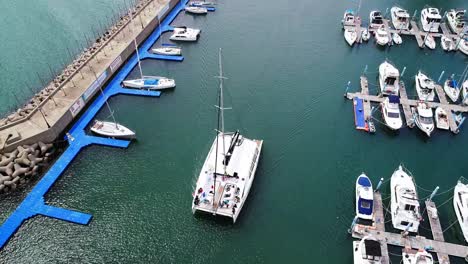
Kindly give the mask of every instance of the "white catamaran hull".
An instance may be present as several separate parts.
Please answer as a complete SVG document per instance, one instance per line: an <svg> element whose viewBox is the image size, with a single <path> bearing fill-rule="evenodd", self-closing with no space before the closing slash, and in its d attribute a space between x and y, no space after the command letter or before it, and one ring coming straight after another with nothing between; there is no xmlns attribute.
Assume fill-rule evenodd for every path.
<svg viewBox="0 0 468 264"><path fill-rule="evenodd" d="M170 40L177 41L192 41L190 42L196 41L198 40L201 30L182 27L183 28L174 28L174 31L170 38Z"/></svg>

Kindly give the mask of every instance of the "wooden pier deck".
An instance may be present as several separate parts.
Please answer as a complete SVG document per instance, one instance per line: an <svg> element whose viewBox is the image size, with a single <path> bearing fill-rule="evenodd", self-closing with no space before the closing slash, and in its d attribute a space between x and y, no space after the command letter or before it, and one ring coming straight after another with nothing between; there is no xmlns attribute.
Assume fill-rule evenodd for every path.
<svg viewBox="0 0 468 264"><path fill-rule="evenodd" d="M434 240L443 242L445 241L442 230L437 211L437 209L434 202L430 201L426 201L425 203L428 216L432 232L433 238ZM444 253L436 252L440 264L448 264L450 263L448 254L442 254Z"/></svg>
<svg viewBox="0 0 468 264"><path fill-rule="evenodd" d="M417 249L432 248L428 251L437 253L440 263L448 264L449 262L448 256L464 258L468 255L468 246L461 245L450 243L444 241L439 220L430 216L431 228L433 228L433 233L434 241L423 236L402 236L401 234L397 233L386 232L384 225L384 210L380 193L376 192L374 195L374 214L375 226L370 227L361 225L355 225L353 229L352 235L354 238L361 239L367 235L371 235L381 241L381 248L384 259L388 261L388 245ZM429 202L429 206L436 206L431 202ZM430 215L432 212L428 212Z"/></svg>
<svg viewBox="0 0 468 264"><path fill-rule="evenodd" d="M405 116L406 123L409 128L413 128L415 124L414 121L411 110L411 106L408 104L402 104L403 111ZM400 81L400 102L402 101L407 102L408 100L407 94L404 82L402 81Z"/></svg>
<svg viewBox="0 0 468 264"><path fill-rule="evenodd" d="M442 87L443 86L437 85L435 86L435 90L439 99L440 103L444 105L448 105L450 104L447 99L446 95ZM450 130L454 133L458 133L459 132L458 127L453 117L451 110L444 108L446 107L441 107L447 112L448 117Z"/></svg>
<svg viewBox="0 0 468 264"><path fill-rule="evenodd" d="M369 95L368 82L367 78L365 76L361 76L360 78L360 82L362 94ZM371 115L371 104L370 100L363 100L364 111L364 115L366 119L367 120Z"/></svg>

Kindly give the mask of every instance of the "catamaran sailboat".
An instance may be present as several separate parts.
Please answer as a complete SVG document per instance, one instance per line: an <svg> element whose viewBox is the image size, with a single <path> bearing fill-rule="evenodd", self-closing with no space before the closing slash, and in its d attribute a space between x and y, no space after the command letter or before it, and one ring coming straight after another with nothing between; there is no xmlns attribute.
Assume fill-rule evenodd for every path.
<svg viewBox="0 0 468 264"><path fill-rule="evenodd" d="M434 101L435 93L434 91L435 87L435 82L431 79L425 74L420 71L419 71L417 75L415 77L416 89L419 99L425 101Z"/></svg>
<svg viewBox="0 0 468 264"><path fill-rule="evenodd" d="M356 216L362 219L371 220L373 219L373 193L372 184L369 178L363 173L356 179Z"/></svg>
<svg viewBox="0 0 468 264"><path fill-rule="evenodd" d="M429 32L433 32L437 33L439 30L439 28L442 18L437 8L427 7L422 10L420 19L424 31Z"/></svg>
<svg viewBox="0 0 468 264"><path fill-rule="evenodd" d="M177 41L197 41L199 37L201 31L200 29L196 29L190 28L183 26L179 27L174 28L173 34L170 38L170 40Z"/></svg>
<svg viewBox="0 0 468 264"><path fill-rule="evenodd" d="M421 217L419 210L419 202L413 177L409 175L400 165L397 170L394 171L391 178L391 209L392 223L394 228L400 230L411 232L417 232L418 230Z"/></svg>
<svg viewBox="0 0 468 264"><path fill-rule="evenodd" d="M452 78L448 78L444 83L444 90L447 95L450 99L451 101L455 103L458 99L460 94L460 88L459 88L456 80Z"/></svg>
<svg viewBox="0 0 468 264"><path fill-rule="evenodd" d="M439 106L439 107L436 108L435 113L436 127L440 129L447 130L449 129L449 122L447 113L444 109Z"/></svg>
<svg viewBox="0 0 468 264"><path fill-rule="evenodd" d="M410 16L408 12L404 9L397 6L393 6L390 10L392 22L393 25L396 30L407 30L409 29L410 21Z"/></svg>
<svg viewBox="0 0 468 264"><path fill-rule="evenodd" d="M417 251L410 248L404 248L402 251L403 264L432 264L434 263L432 255L423 249L421 249Z"/></svg>
<svg viewBox="0 0 468 264"><path fill-rule="evenodd" d="M347 43L351 46L355 43L357 39L357 35L356 30L355 28L346 28L344 31L344 37Z"/></svg>
<svg viewBox="0 0 468 264"><path fill-rule="evenodd" d="M463 32L463 28L464 29L466 24L466 20L465 16L466 10L457 9L451 9L451 10L447 12L446 17L450 28L455 34L459 34Z"/></svg>
<svg viewBox="0 0 468 264"><path fill-rule="evenodd" d="M426 104L428 103L420 102L415 109L415 107L411 108L413 119L418 128L422 131L429 137L430 137L434 129L433 113L431 108Z"/></svg>
<svg viewBox="0 0 468 264"><path fill-rule="evenodd" d="M381 243L374 237L369 235L364 237L361 241L353 241L353 252L354 264L378 264L382 263Z"/></svg>
<svg viewBox="0 0 468 264"><path fill-rule="evenodd" d="M247 198L254 179L261 151L263 140L247 139L238 132L228 133L224 131L224 115L223 92L223 74L221 60L221 48L219 54L219 71L220 76L218 116L218 127L215 138L200 173L199 177L197 181L192 204L192 212L201 211L215 215L219 215L231 218L235 223Z"/></svg>
<svg viewBox="0 0 468 264"><path fill-rule="evenodd" d="M379 83L381 91L382 94L387 95L398 95L399 93L399 78L400 78L398 69L393 65L387 61L384 61L379 67Z"/></svg>
<svg viewBox="0 0 468 264"><path fill-rule="evenodd" d="M458 181L457 185L455 186L453 198L453 204L455 212L457 216L458 222L461 228L464 237L466 242L468 242L468 185L462 183L462 182Z"/></svg>
<svg viewBox="0 0 468 264"><path fill-rule="evenodd" d="M382 24L375 32L375 38L378 45L383 46L387 45L390 41L390 36L389 34L383 25Z"/></svg>
<svg viewBox="0 0 468 264"><path fill-rule="evenodd" d="M393 130L398 130L401 128L403 124L400 112L399 105L399 97L395 95L390 95L381 103L382 115L385 122L388 127Z"/></svg>
<svg viewBox="0 0 468 264"><path fill-rule="evenodd" d="M373 10L375 11L371 11L370 14L369 24L370 28L380 28L382 25L383 27L383 18L381 12L377 10Z"/></svg>

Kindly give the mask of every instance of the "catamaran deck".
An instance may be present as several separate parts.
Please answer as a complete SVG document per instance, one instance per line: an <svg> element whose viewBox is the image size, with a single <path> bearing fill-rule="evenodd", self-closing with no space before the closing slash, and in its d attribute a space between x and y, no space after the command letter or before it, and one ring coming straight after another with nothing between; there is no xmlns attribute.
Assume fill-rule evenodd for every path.
<svg viewBox="0 0 468 264"><path fill-rule="evenodd" d="M450 129L453 133L458 134L460 125L457 125L453 113L457 112L464 113L468 112L468 106L464 105L454 104L449 103L442 87L437 83L435 89L439 99L439 102L427 102L428 106L432 108L442 107L448 114ZM367 77L362 75L360 83L361 87L361 92L347 92L346 97L351 100L358 98L363 100L364 104L363 111L364 109L364 116L368 117L372 117L371 103L380 103L384 101L385 97L378 95L370 95L369 92ZM406 88L403 82L401 80L399 93L400 95L400 105L402 106L407 126L410 128L414 128L414 123L411 111L411 107L416 107L421 100L411 99L408 98Z"/></svg>
<svg viewBox="0 0 468 264"><path fill-rule="evenodd" d="M381 263L389 263L388 249L388 245L390 245L415 249L426 249L430 252L436 253L439 261L439 263L448 264L450 263L448 256L464 258L468 255L468 246L461 245L445 242L439 219L438 217L433 217L432 211L428 210L429 219L433 236L433 240L427 238L423 236L403 236L400 234L388 232L385 231L383 208L381 194L378 192L374 192L374 225L372 226L355 225L352 231L352 235L354 238L361 239L367 235L371 235L381 241L381 249L383 258ZM427 201L426 204L427 208L432 208L436 205L431 201Z"/></svg>

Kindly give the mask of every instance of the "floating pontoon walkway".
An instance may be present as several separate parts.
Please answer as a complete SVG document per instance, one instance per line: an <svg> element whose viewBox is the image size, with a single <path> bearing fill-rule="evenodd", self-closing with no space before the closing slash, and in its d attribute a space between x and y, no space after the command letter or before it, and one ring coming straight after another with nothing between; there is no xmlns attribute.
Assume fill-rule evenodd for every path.
<svg viewBox="0 0 468 264"><path fill-rule="evenodd" d="M78 224L87 225L93 217L89 214L83 213L67 209L47 205L44 200L45 195L73 160L84 147L94 144L122 148L127 148L130 142L125 140L120 140L91 136L85 134L85 129L105 103L112 96L120 94L158 97L161 93L157 91L133 90L122 88L120 84L136 65L137 61L136 55L133 55L127 64L125 64L107 86L70 130L68 136L69 146L56 161L42 178L22 202L0 227L0 248L3 248L8 241L15 233L25 220L37 215L42 215ZM147 52L151 46L159 37L159 29L155 30L140 48L141 58L154 58ZM166 31L170 30L169 24L185 6L187 0L181 0L168 15L161 25ZM167 58L165 57L158 57L158 59L181 60L180 56Z"/></svg>
<svg viewBox="0 0 468 264"><path fill-rule="evenodd" d="M372 227L360 225L355 225L353 229L352 235L354 238L361 239L367 235L371 235L376 238L381 242L382 252L384 263L388 263L388 253L387 244L390 245L415 249L426 249L437 254L440 263L446 264L450 264L448 256L452 256L464 258L468 255L468 246L461 245L445 242L442 233L438 216L437 218L433 217L431 208L435 208L434 202L428 201L426 204L434 240L428 239L422 236L402 236L401 234L386 232L384 224L382 201L381 194L378 192L374 192L374 201L375 205L374 210L375 217L374 219L375 223Z"/></svg>
<svg viewBox="0 0 468 264"><path fill-rule="evenodd" d="M451 104L447 101L445 93L443 89L440 85L436 84L436 91L440 102L427 102L427 105L432 108L442 107L449 115L449 120L450 130L455 134L459 133L459 128L456 123L453 117L450 113L455 112L461 112L465 113L468 112L468 106L463 105ZM420 100L408 99L406 89L404 83L400 81L400 87L399 91L400 97L400 101L406 121L407 127L414 128L414 123L411 111L412 106L416 107ZM367 81L367 77L361 75L361 92L354 93L350 92L346 93L346 97L354 102L356 98L362 99L364 102L375 103L380 103L384 101L385 97L378 95L369 95ZM370 116L371 112L371 107L364 107L364 116Z"/></svg>

